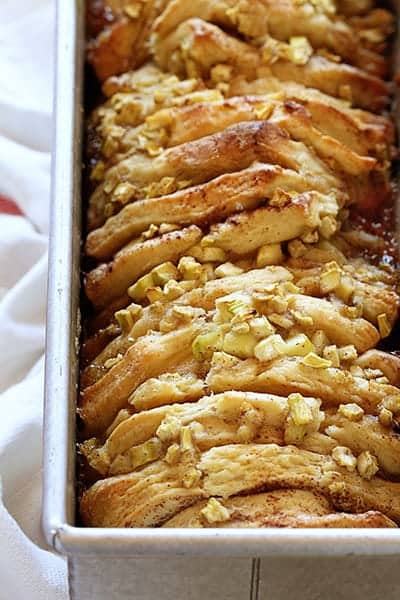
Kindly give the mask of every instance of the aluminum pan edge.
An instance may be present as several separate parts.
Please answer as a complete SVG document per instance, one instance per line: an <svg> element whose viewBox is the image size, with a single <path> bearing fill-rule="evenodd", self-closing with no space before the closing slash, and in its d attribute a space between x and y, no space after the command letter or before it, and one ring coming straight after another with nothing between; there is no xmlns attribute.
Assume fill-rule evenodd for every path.
<svg viewBox="0 0 400 600"><path fill-rule="evenodd" d="M62 523L74 523L75 472L74 468L75 412L78 366L78 339L80 229L82 100L84 29L84 2L79 0L58 0L57 5L56 58L56 78L54 94L52 178L50 226L45 382L42 525L48 544L53 545L55 533Z"/></svg>
<svg viewBox="0 0 400 600"><path fill-rule="evenodd" d="M77 351L79 286L81 137L82 131L82 80L84 9L84 0L57 0L57 77L55 99L55 119L54 156L52 170L52 196L51 237L49 254L48 317L46 348L46 369L44 447L44 483L42 525L48 545L58 552L75 556L93 555L122 556L211 555L248 557L273 555L292 556L396 555L400 553L400 530L392 529L277 529L224 530L216 529L199 530L191 529L103 529L74 527L75 486L75 408L77 388Z"/></svg>
<svg viewBox="0 0 400 600"><path fill-rule="evenodd" d="M60 526L54 538L54 548L61 553L76 556L90 555L143 557L190 556L262 557L273 556L358 556L377 555L386 556L400 554L400 531L396 529L281 529L231 529L227 530L215 529L112 529L80 528L68 526Z"/></svg>

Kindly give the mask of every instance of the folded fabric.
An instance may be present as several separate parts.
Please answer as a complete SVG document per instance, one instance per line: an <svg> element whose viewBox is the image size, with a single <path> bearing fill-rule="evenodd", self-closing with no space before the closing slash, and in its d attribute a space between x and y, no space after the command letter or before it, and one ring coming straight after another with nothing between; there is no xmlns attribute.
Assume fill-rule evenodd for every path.
<svg viewBox="0 0 400 600"><path fill-rule="evenodd" d="M66 561L45 549L40 526L43 381L46 294L50 156L54 16L53 3L49 0L1 0L2 18L0 25L0 71L2 75L0 82L0 352L2 359L0 374L0 403L2 411L0 433L0 599L63 600L67 598Z"/></svg>

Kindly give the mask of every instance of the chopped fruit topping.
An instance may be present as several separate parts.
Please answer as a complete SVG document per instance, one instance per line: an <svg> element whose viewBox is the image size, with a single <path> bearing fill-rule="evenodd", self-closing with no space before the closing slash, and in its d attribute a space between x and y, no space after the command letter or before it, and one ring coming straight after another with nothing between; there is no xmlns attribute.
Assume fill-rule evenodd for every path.
<svg viewBox="0 0 400 600"><path fill-rule="evenodd" d="M207 333L199 335L195 339L192 344L192 350L194 357L198 360L203 360L211 356L215 351L222 350L223 342L223 338L221 333L217 328Z"/></svg>
<svg viewBox="0 0 400 600"><path fill-rule="evenodd" d="M305 356L302 361L304 365L314 368L321 369L329 368L332 366L332 362L329 360L320 357L316 354L313 352L311 352Z"/></svg>
<svg viewBox="0 0 400 600"><path fill-rule="evenodd" d="M364 410L357 404L353 403L343 404L339 405L338 413L348 419L348 420L356 422L361 420L364 414Z"/></svg>
<svg viewBox="0 0 400 600"><path fill-rule="evenodd" d="M377 319L378 321L379 333L380 331L381 338L385 338L389 336L391 332L391 327L388 319L386 313L385 313L378 315Z"/></svg>
<svg viewBox="0 0 400 600"><path fill-rule="evenodd" d="M281 247L281 244L273 244L271 245L266 245L261 247L258 252L256 262L258 269L269 265L280 264L283 262L284 258Z"/></svg>
<svg viewBox="0 0 400 600"><path fill-rule="evenodd" d="M378 462L375 456L374 456L368 451L364 451L358 456L357 463L357 469L360 475L365 479L370 480L378 472L379 468Z"/></svg>
<svg viewBox="0 0 400 600"><path fill-rule="evenodd" d="M257 359L262 362L268 362L276 358L285 354L286 349L286 345L283 339L280 335L271 335L266 339L260 342L255 346L254 350L254 354Z"/></svg>
<svg viewBox="0 0 400 600"><path fill-rule="evenodd" d="M228 521L230 517L230 513L228 509L223 506L222 503L215 498L210 498L206 506L200 511L202 515L209 524L213 524Z"/></svg>
<svg viewBox="0 0 400 600"><path fill-rule="evenodd" d="M357 458L353 454L349 448L340 446L333 449L332 454L333 459L341 466L345 468L351 472L355 471L357 464Z"/></svg>

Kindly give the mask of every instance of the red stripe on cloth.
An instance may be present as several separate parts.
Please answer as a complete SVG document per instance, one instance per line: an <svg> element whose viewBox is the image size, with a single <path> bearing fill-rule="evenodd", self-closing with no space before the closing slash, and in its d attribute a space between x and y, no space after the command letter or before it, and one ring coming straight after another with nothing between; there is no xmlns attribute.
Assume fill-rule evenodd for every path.
<svg viewBox="0 0 400 600"><path fill-rule="evenodd" d="M23 213L14 200L1 194L0 195L0 213L14 215L23 215Z"/></svg>

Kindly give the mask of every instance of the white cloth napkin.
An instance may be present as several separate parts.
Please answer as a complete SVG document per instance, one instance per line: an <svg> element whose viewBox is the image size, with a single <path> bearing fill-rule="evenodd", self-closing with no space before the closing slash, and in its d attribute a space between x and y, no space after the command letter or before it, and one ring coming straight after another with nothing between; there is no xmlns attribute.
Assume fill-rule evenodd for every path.
<svg viewBox="0 0 400 600"><path fill-rule="evenodd" d="M1 408L0 433L0 600L67 600L66 564L63 559L45 550L40 527L41 493L41 451L43 387L43 362L45 319L50 150L51 127L54 8L51 0L0 0L0 283L0 404Z"/></svg>

